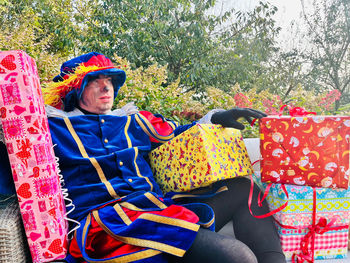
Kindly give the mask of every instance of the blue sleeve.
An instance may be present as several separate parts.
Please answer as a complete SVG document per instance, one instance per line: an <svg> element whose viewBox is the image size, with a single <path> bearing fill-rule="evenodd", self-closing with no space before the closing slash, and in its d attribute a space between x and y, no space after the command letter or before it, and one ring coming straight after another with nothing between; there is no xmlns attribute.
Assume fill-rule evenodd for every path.
<svg viewBox="0 0 350 263"><path fill-rule="evenodd" d="M177 126L174 131L174 135L175 137L187 130L196 124L196 122L192 122L194 123L183 125ZM153 150L160 146L161 145L163 144L159 142L158 143L154 142L151 142L151 150Z"/></svg>
<svg viewBox="0 0 350 263"><path fill-rule="evenodd" d="M192 122L194 123L178 126L174 131L174 135L177 136L183 132L190 128L196 124L196 122Z"/></svg>
<svg viewBox="0 0 350 263"><path fill-rule="evenodd" d="M172 120L164 118L165 117L160 114L152 114L156 117L160 118L165 122L170 122L174 124L175 128L174 132L174 136L176 136L180 134L193 126L198 122L195 121L190 124L182 125L181 125L176 124L176 122Z"/></svg>
<svg viewBox="0 0 350 263"><path fill-rule="evenodd" d="M3 195L11 195L15 194L15 189L12 174L10 165L7 151L6 147L4 143L0 142L0 190L0 194Z"/></svg>

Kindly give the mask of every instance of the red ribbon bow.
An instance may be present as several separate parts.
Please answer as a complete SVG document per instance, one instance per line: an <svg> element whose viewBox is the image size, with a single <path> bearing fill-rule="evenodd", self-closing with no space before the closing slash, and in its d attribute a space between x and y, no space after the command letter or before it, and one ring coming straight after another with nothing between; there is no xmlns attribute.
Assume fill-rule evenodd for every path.
<svg viewBox="0 0 350 263"><path fill-rule="evenodd" d="M305 108L299 107L292 107L288 105L283 105L280 109L279 116L281 116L285 107L288 107L289 112L290 116L295 117L301 116L305 116L311 114L316 115L316 112L309 112L304 109Z"/></svg>
<svg viewBox="0 0 350 263"><path fill-rule="evenodd" d="M283 115L283 111L285 107L288 107L289 113L290 116L295 117L305 116L311 114L316 115L316 112L309 112L304 109L305 108L299 107L292 107L288 105L282 105L279 112L279 116L281 116ZM252 128L257 119L253 119L253 121L251 122L251 126Z"/></svg>
<svg viewBox="0 0 350 263"><path fill-rule="evenodd" d="M327 225L327 219L322 216L316 225L316 190L313 186L313 206L312 221L312 225L308 226L309 231L304 237L301 241L300 248L301 252L298 254L293 254L292 259L292 263L302 263L306 261L310 263L314 262L315 238L316 234L322 234L328 231L333 230L338 230L345 229L349 226L343 225L335 227L332 227L336 220L336 218L332 218L332 219ZM297 229L299 228L293 227L286 227L289 228ZM308 248L311 243L310 249Z"/></svg>
<svg viewBox="0 0 350 263"><path fill-rule="evenodd" d="M323 217L321 217L318 222L317 224L308 227L309 231L304 237L301 242L300 245L301 253L297 255L298 254L294 254L292 257L292 262L301 263L305 261L310 262L314 262L314 245L315 235L318 234L322 234L328 231L333 230L341 229L341 227L332 227L332 226L335 222L335 218L333 218L327 225L327 219ZM308 248L311 243L311 249Z"/></svg>

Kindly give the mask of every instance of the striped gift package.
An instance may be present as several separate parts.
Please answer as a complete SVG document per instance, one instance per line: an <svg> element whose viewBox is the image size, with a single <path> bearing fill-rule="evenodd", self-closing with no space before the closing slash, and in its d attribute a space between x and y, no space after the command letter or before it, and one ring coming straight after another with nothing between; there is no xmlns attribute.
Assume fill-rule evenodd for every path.
<svg viewBox="0 0 350 263"><path fill-rule="evenodd" d="M350 189L337 189L290 185L285 184L288 195L283 191L281 184L272 184L266 199L271 211L280 207L288 201L287 207L273 215L274 217L284 253L287 259L296 261L299 258L304 260L333 259L341 259L347 257L348 247L349 222L350 214ZM267 183L262 183L260 179L260 173L256 172L254 175L254 181L263 189L267 188Z"/></svg>

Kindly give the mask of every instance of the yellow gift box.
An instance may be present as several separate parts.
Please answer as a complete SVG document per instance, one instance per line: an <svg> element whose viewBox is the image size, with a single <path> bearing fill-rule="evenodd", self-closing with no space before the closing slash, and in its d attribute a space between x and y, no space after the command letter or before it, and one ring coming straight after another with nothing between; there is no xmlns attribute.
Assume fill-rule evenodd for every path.
<svg viewBox="0 0 350 263"><path fill-rule="evenodd" d="M149 154L151 166L156 180L163 192L183 192L202 187L207 186L217 181L223 180L239 176L245 176L254 172L241 134L239 130L231 128L224 128L220 125L200 124L196 125L164 144L154 150Z"/></svg>

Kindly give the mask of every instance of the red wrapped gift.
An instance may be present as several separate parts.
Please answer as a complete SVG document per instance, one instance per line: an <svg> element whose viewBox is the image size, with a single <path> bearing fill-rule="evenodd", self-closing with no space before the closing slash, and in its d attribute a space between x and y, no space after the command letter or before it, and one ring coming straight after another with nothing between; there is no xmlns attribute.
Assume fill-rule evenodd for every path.
<svg viewBox="0 0 350 263"><path fill-rule="evenodd" d="M282 183L322 187L343 188L348 189L348 184L350 171L349 167L350 127L350 116L302 116L298 117L286 116L271 116L260 119L260 148L262 157L261 166L262 182Z"/></svg>

